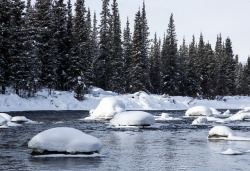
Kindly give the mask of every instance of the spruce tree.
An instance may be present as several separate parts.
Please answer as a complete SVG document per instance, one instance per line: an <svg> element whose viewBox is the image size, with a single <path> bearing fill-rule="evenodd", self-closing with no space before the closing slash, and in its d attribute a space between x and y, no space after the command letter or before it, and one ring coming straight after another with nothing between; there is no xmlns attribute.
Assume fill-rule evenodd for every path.
<svg viewBox="0 0 250 171"><path fill-rule="evenodd" d="M103 89L107 89L108 87L108 83L110 71L109 67L110 57L110 51L111 47L110 38L110 29L111 31L110 24L110 17L109 0L103 0L102 6L101 19L99 29L99 48L100 48L98 60L97 58L96 63L96 69L97 73L96 74L97 86L103 88Z"/></svg>
<svg viewBox="0 0 250 171"><path fill-rule="evenodd" d="M130 91L132 92L143 91L147 91L147 86L146 88L147 83L148 75L146 74L145 57L143 53L144 47L143 43L142 24L141 14L140 9L136 14L134 24L134 30L132 44L132 62L131 60L132 65L129 75L131 79L130 80Z"/></svg>
<svg viewBox="0 0 250 171"><path fill-rule="evenodd" d="M123 50L124 66L125 73L126 87L126 92L128 92L130 91L131 79L129 75L130 72L132 68L132 58L131 54L132 50L131 34L130 29L130 24L128 19L127 18L126 28L124 29L123 36Z"/></svg>
<svg viewBox="0 0 250 171"><path fill-rule="evenodd" d="M118 93L124 93L125 91L125 87L124 70L123 65L124 67L124 60L122 56L122 49L121 32L120 15L119 17L118 5L116 1L117 0L113 0L112 9L112 14L110 19L111 23L110 22L111 28L111 41L112 47L111 45L110 64L110 80L108 84L111 91L114 91Z"/></svg>
<svg viewBox="0 0 250 171"><path fill-rule="evenodd" d="M150 77L151 89L150 89L152 93L155 93L160 94L161 92L161 84L162 86L161 79L162 74L161 67L161 53L160 49L161 45L161 41L157 39L157 36L155 32L155 35L153 43L151 50L150 57L150 70L149 75Z"/></svg>
<svg viewBox="0 0 250 171"><path fill-rule="evenodd" d="M186 72L186 91L187 95L193 97L197 97L197 93L198 93L200 88L198 84L199 75L196 71L197 67L196 61L197 63L197 46L195 40L195 39L194 35L191 44L189 46L189 52L187 61Z"/></svg>
<svg viewBox="0 0 250 171"><path fill-rule="evenodd" d="M11 29L10 31L11 25L11 2L8 0L3 0L1 1L0 2L0 79L1 93L4 94L6 93L6 89L10 84L9 80L10 70L9 66L10 64L10 55L9 50L11 47L11 43L9 38L11 34Z"/></svg>
<svg viewBox="0 0 250 171"><path fill-rule="evenodd" d="M173 14L171 14L170 19L168 26L167 33L165 41L163 45L162 52L162 57L163 83L163 92L166 94L173 95L177 95L180 91L180 80L177 68L177 61L178 55L177 42L174 23Z"/></svg>

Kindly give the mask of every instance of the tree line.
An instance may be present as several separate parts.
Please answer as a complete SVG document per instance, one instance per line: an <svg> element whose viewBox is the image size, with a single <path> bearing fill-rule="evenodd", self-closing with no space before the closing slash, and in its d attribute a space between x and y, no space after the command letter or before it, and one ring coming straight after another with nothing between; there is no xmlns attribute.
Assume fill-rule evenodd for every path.
<svg viewBox="0 0 250 171"><path fill-rule="evenodd" d="M135 15L133 33L130 29L130 24L128 19L125 27L122 31L117 0L102 0L102 10L98 26L96 14L92 17L90 9L85 7L85 0L76 0L74 16L72 10L72 4L70 0L65 4L63 0L36 0L35 4L31 4L31 0L27 0L27 4L20 0L0 0L0 85L2 94L6 93L6 88L12 88L16 94L22 97L35 96L37 91L43 88L48 88L50 94L51 90L74 91L77 99L82 100L85 93L93 86L120 93L133 93L139 91L143 91L160 94L177 95L211 99L219 98L228 95L249 95L249 86L250 58L248 58L247 64L243 65L238 61L238 56L233 54L232 45L230 38L223 41L221 34L217 35L216 45L214 50L209 42L204 42L202 33L197 43L194 36L191 43L187 44L184 39L182 44L178 48L173 14L171 14L167 30L163 39L157 37L156 32L153 40L149 39L149 28L144 3Z"/></svg>

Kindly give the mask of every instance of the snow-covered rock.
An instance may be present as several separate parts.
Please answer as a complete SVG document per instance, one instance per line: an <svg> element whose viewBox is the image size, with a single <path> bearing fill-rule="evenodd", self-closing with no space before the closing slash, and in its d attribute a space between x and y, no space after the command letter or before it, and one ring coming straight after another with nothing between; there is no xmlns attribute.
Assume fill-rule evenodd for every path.
<svg viewBox="0 0 250 171"><path fill-rule="evenodd" d="M221 152L221 154L228 155L240 155L244 153L239 151L233 150L229 148L230 149L225 150L227 151Z"/></svg>
<svg viewBox="0 0 250 171"><path fill-rule="evenodd" d="M101 100L101 101L95 110L91 110L90 117L96 119L111 119L116 115L114 114L120 113L125 111L125 106L123 102L113 97L108 97Z"/></svg>
<svg viewBox="0 0 250 171"><path fill-rule="evenodd" d="M222 113L220 112L214 108L212 107L210 107L211 110L213 115L220 115Z"/></svg>
<svg viewBox="0 0 250 171"><path fill-rule="evenodd" d="M208 116L212 115L212 110L209 108L205 106L197 106L193 107L187 110L185 114L187 116Z"/></svg>
<svg viewBox="0 0 250 171"><path fill-rule="evenodd" d="M7 122L7 118L6 120L3 116L0 116L0 126L2 126L6 125L8 121Z"/></svg>
<svg viewBox="0 0 250 171"><path fill-rule="evenodd" d="M223 139L228 138L236 135L235 134L233 131L233 130L226 126L217 126L213 127L209 132L209 134L208 138L211 139Z"/></svg>
<svg viewBox="0 0 250 171"><path fill-rule="evenodd" d="M231 120L243 120L250 119L250 113L237 113L233 115L226 119Z"/></svg>
<svg viewBox="0 0 250 171"><path fill-rule="evenodd" d="M154 124L155 122L153 115L150 114L146 112L138 111L130 111L128 112L123 112L116 115L114 117L111 121L110 119L110 125L113 126L149 126Z"/></svg>
<svg viewBox="0 0 250 171"><path fill-rule="evenodd" d="M4 117L9 123L12 119L12 116L6 113L0 113L0 116Z"/></svg>
<svg viewBox="0 0 250 171"><path fill-rule="evenodd" d="M161 116L154 116L155 120L165 121L169 120L167 121L174 120L181 120L181 118L174 118L169 115L171 114L166 113L162 113Z"/></svg>
<svg viewBox="0 0 250 171"><path fill-rule="evenodd" d="M90 135L88 135L79 130L73 128L65 127L56 127L58 128L53 128L42 132L38 134L31 139L28 144L28 147L32 149L33 150L33 154L51 154L55 153L56 154L60 153L65 154L89 154L98 153L101 151L102 145L101 141L97 138Z"/></svg>
<svg viewBox="0 0 250 171"><path fill-rule="evenodd" d="M205 125L208 121L206 117L199 117L193 121L191 125Z"/></svg>
<svg viewBox="0 0 250 171"><path fill-rule="evenodd" d="M12 117L11 122L19 123L32 122L32 120L28 119L24 116L14 116L16 117Z"/></svg>

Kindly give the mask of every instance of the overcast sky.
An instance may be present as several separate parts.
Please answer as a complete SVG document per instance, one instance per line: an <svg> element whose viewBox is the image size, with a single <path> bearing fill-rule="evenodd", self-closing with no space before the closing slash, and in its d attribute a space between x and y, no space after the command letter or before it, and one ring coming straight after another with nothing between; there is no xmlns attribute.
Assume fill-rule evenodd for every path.
<svg viewBox="0 0 250 171"><path fill-rule="evenodd" d="M228 36L232 39L234 54L239 54L240 61L245 62L250 53L250 0L145 0L146 9L148 22L151 35L150 34L151 39L156 31L158 35L162 39L164 32L166 32L169 21L170 14L173 13L175 22L178 43L181 44L184 36L188 44L191 40L193 35L195 35L197 42L202 31L205 42L209 41L214 48L217 34L221 33L224 41ZM133 31L133 25L135 13L138 11L139 7L142 7L143 0L117 0L121 17L122 27L122 31L125 26L126 18L129 17L132 31ZM95 10L98 19L101 11L102 1L100 0L85 0L85 5L91 9L92 15ZM76 0L72 0L73 4ZM111 4L114 0L110 0Z"/></svg>

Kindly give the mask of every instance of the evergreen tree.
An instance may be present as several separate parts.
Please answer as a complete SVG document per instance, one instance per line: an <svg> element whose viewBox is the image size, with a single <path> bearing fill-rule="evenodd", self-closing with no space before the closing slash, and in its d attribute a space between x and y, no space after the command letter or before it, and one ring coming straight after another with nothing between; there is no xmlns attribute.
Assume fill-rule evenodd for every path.
<svg viewBox="0 0 250 171"><path fill-rule="evenodd" d="M59 90L66 90L68 81L67 77L67 73L69 65L69 62L66 49L67 49L66 45L67 45L66 39L67 33L66 16L67 12L66 10L66 6L63 2L63 0L59 0L54 2L56 3L53 5L52 14L52 21L51 26L52 30L52 44L51 48L54 49L51 51L56 61L56 70L57 74L56 88Z"/></svg>
<svg viewBox="0 0 250 171"><path fill-rule="evenodd" d="M187 91L186 93L186 77L187 63L189 50L188 52L188 46L186 44L185 39L183 39L183 42L179 49L179 56L178 60L179 62L178 73L180 73L180 78L181 82L180 87L180 94L182 95L186 95Z"/></svg>
<svg viewBox="0 0 250 171"><path fill-rule="evenodd" d="M28 75L27 73L26 64L27 62L24 55L22 54L23 52L23 37L24 39L23 30L24 20L23 16L24 14L23 9L24 11L25 6L24 2L20 0L13 0L11 4L11 11L10 16L11 14L10 25L11 23L10 31L10 35L9 40L11 44L11 46L8 50L10 54L10 66L9 64L10 70L10 79L11 83L15 90L17 95L21 95L20 89L21 90L25 89L26 84L26 80Z"/></svg>
<svg viewBox="0 0 250 171"><path fill-rule="evenodd" d="M99 46L100 50L99 52L99 56L96 62L96 69L97 73L96 74L97 86L103 88L103 89L107 89L108 87L108 83L110 71L109 69L110 55L110 48L111 50L110 44L111 46L110 39L110 15L109 4L109 0L103 0L101 16L101 21L99 29L99 37L100 35Z"/></svg>
<svg viewBox="0 0 250 171"><path fill-rule="evenodd" d="M235 77L236 77L235 73L236 61L235 61L233 52L232 48L232 44L230 38L227 38L225 44L225 62L227 62L227 72L228 76L227 76L228 78L227 83L228 91L229 91L227 95L235 95L235 86L236 88L235 81Z"/></svg>
<svg viewBox="0 0 250 171"><path fill-rule="evenodd" d="M123 50L124 66L125 73L126 87L126 92L129 92L130 90L129 84L130 86L131 84L131 82L129 74L132 68L132 55L131 57L132 50L132 46L130 28L130 24L128 19L127 18L126 28L124 29L123 36Z"/></svg>
<svg viewBox="0 0 250 171"><path fill-rule="evenodd" d="M113 0L112 8L111 23L111 42L112 46L111 46L110 66L110 76L109 87L111 91L114 91L118 93L125 92L125 88L124 69L123 70L124 61L122 57L122 49L121 32L120 15L119 17L118 5L116 1L117 0Z"/></svg>
<svg viewBox="0 0 250 171"><path fill-rule="evenodd" d="M11 32L10 28L11 28L11 4L12 6L11 1L7 0L1 0L0 3L0 79L1 93L4 94L6 93L6 89L10 84L9 80L10 70L9 66L10 64L10 55L9 50L11 47L11 43L9 39Z"/></svg>
<svg viewBox="0 0 250 171"><path fill-rule="evenodd" d="M25 20L24 32L25 32L24 42L23 53L24 58L26 61L26 68L28 72L27 73L26 79L27 85L26 89L28 94L26 95L30 96L34 96L38 89L39 89L39 85L41 73L41 58L39 58L37 54L38 54L39 49L38 49L36 41L38 37L37 36L36 17L36 13L35 9L31 6L31 0L28 0L27 2Z"/></svg>
<svg viewBox="0 0 250 171"><path fill-rule="evenodd" d="M177 61L178 55L177 46L177 42L174 23L173 14L171 14L166 37L162 50L162 54L163 74L163 92L166 94L172 95L176 95L179 93L180 89L179 84L180 86L179 73L177 73Z"/></svg>
<svg viewBox="0 0 250 171"><path fill-rule="evenodd" d="M99 48L98 43L99 45L98 38L97 21L96 17L96 13L94 13L93 23L92 36L91 34L92 40L93 55L92 68L93 77L92 81L94 86L97 86L98 84L98 71L97 67L99 54Z"/></svg>
<svg viewBox="0 0 250 171"><path fill-rule="evenodd" d="M49 94L51 94L51 90L55 88L56 88L57 75L56 70L57 72L57 60L53 55L52 42L53 44L52 33L52 22L51 24L52 18L52 5L51 0L37 0L35 5L37 13L36 16L36 26L38 30L37 34L37 38L36 43L37 41L37 46L39 50L37 54L39 58L41 58L42 67L41 74L41 80L42 86L47 87L49 90Z"/></svg>
<svg viewBox="0 0 250 171"><path fill-rule="evenodd" d="M142 24L141 14L140 9L136 14L135 18L134 27L134 31L132 43L132 62L131 60L132 65L129 76L130 76L130 91L132 92L143 91L147 91L147 82L148 76L146 72L146 70L145 57L143 53L144 47L143 43Z"/></svg>
<svg viewBox="0 0 250 171"><path fill-rule="evenodd" d="M157 39L157 36L155 32L155 35L153 43L151 50L150 57L150 72L149 77L150 75L151 91L153 93L157 93L157 94L161 93L161 84L162 86L161 79L162 75L161 66L161 51L160 46L161 48L161 44L160 40Z"/></svg>
<svg viewBox="0 0 250 171"><path fill-rule="evenodd" d="M194 35L191 44L189 46L189 52L187 61L186 72L186 91L187 95L192 97L196 97L198 92L200 88L198 84L199 75L198 74L196 71L197 67L196 63L197 61L197 48L195 40L195 39Z"/></svg>

